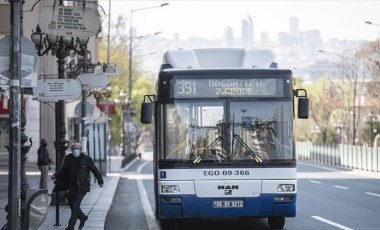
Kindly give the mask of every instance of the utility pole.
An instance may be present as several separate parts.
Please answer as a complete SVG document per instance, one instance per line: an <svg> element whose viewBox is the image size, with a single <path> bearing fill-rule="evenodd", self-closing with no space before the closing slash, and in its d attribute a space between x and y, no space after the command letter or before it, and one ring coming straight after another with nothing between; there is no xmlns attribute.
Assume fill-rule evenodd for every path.
<svg viewBox="0 0 380 230"><path fill-rule="evenodd" d="M81 144L81 152L85 154L87 153L87 125L86 121L87 117L87 90L83 89L82 90L82 107L81 111L82 115L82 119L81 123L82 125ZM86 46L81 46L81 50L83 57L83 66L82 70L83 74L88 72L88 53L87 44L86 42ZM87 6L86 5L86 0L84 0L83 3L83 7Z"/></svg>
<svg viewBox="0 0 380 230"><path fill-rule="evenodd" d="M20 130L21 122L21 86L20 88L21 80L21 12L22 0L15 0L11 1L11 30L10 75L9 87L10 89L10 109L9 120L10 118L9 127L9 161L8 194L8 224L7 229L21 229L21 146L21 128Z"/></svg>
<svg viewBox="0 0 380 230"><path fill-rule="evenodd" d="M85 154L87 153L87 126L86 122L87 116L87 90L83 89L82 92L82 107L81 111L82 115L81 122L82 126L81 141L81 152ZM83 53L83 73L87 73L88 72L88 68L87 64L88 60L88 52L87 47L86 47Z"/></svg>

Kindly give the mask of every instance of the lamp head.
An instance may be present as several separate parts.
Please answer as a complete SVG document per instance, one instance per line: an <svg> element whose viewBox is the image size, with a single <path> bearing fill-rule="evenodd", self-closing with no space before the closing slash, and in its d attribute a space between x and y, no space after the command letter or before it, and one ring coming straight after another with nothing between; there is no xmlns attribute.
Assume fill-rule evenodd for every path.
<svg viewBox="0 0 380 230"><path fill-rule="evenodd" d="M73 42L74 38L70 36L63 36L62 39L65 45L71 45Z"/></svg>
<svg viewBox="0 0 380 230"><path fill-rule="evenodd" d="M35 47L37 50L41 50L43 47L46 37L47 36L43 33L42 32L38 24L37 23L36 32L31 33L31 39L35 45Z"/></svg>
<svg viewBox="0 0 380 230"><path fill-rule="evenodd" d="M79 37L78 36L77 41L79 44L79 45L83 46L87 46L89 39L89 37Z"/></svg>
<svg viewBox="0 0 380 230"><path fill-rule="evenodd" d="M76 42L77 40L77 45L79 45L80 51L81 49L83 53L83 50L86 50L89 39L89 37L77 37Z"/></svg>
<svg viewBox="0 0 380 230"><path fill-rule="evenodd" d="M49 45L53 46L57 45L58 42L60 37L59 36L51 35L47 35L47 40L49 44Z"/></svg>

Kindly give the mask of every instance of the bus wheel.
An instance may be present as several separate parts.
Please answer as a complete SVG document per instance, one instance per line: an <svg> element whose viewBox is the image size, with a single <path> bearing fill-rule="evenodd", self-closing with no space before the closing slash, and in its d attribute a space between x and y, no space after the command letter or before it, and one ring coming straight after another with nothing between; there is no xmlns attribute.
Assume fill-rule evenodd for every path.
<svg viewBox="0 0 380 230"><path fill-rule="evenodd" d="M281 217L268 217L268 223L271 229L283 229L283 228L285 224L285 217L283 216L279 216Z"/></svg>

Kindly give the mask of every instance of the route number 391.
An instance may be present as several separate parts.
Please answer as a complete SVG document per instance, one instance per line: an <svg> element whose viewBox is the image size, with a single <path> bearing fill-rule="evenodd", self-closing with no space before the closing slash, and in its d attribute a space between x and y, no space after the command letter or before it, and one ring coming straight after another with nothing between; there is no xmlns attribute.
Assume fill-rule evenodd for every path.
<svg viewBox="0 0 380 230"><path fill-rule="evenodd" d="M186 94L187 95L195 95L196 93L196 86L194 81L190 81L182 80L177 82L178 86L178 94L182 95Z"/></svg>

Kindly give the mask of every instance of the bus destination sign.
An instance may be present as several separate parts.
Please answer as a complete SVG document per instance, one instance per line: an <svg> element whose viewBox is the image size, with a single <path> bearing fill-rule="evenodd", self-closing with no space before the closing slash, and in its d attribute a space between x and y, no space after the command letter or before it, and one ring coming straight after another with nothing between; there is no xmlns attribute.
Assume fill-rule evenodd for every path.
<svg viewBox="0 0 380 230"><path fill-rule="evenodd" d="M284 95L283 79L275 78L264 78L260 79L254 78L249 79L174 79L173 92L172 96L175 98L189 98L204 97L208 98L231 97L283 97Z"/></svg>

